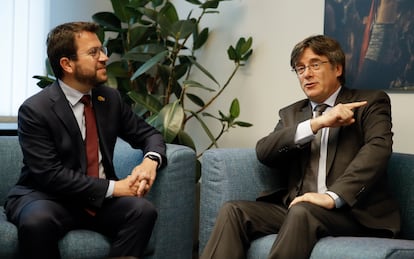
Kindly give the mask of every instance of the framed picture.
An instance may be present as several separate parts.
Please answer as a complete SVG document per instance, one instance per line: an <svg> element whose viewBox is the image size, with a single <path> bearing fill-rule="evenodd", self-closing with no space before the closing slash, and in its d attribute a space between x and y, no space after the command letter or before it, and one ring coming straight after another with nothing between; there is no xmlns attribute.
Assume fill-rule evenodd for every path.
<svg viewBox="0 0 414 259"><path fill-rule="evenodd" d="M351 88L368 89L377 89L407 91L414 91L414 1L410 0L325 0L324 34L332 37L339 41L346 55L346 85Z"/></svg>

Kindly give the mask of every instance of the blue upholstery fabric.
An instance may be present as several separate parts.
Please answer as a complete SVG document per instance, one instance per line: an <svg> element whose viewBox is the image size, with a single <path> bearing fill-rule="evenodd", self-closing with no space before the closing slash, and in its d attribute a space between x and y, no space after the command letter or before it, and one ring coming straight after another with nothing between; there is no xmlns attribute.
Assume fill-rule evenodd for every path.
<svg viewBox="0 0 414 259"><path fill-rule="evenodd" d="M236 149L212 149L205 152L202 158L202 172L200 200L200 252L202 252L211 232L219 209L225 201L234 200L254 200L261 191L284 187L281 180L273 173L271 169L263 165L257 160L254 149L246 148L238 148ZM402 214L402 224L401 239L370 238L352 237L327 237L320 240L313 249L311 258L315 259L362 258L414 258L414 187L414 155L408 154L394 153L391 158L388 171L391 190L399 202ZM267 257L277 235L269 235L253 241L247 253L247 259L263 259Z"/></svg>
<svg viewBox="0 0 414 259"><path fill-rule="evenodd" d="M195 152L188 147L177 145L167 144L167 151L168 165L158 172L156 181L147 198L154 203L158 210L158 218L149 244L146 250L144 258L174 258L178 259L191 258L193 246L193 236L195 201L195 165L196 159ZM82 259L105 258L110 248L110 240L99 233L86 230L72 230L59 243L62 259ZM16 137L0 136L0 205L4 203L8 191L17 181L22 163L22 154ZM7 220L2 205L0 208L0 259L18 258L17 252L18 248L17 233L16 227ZM121 178L129 174L132 168L142 160L143 151L132 149L125 141L119 140L115 149L114 162L116 171Z"/></svg>

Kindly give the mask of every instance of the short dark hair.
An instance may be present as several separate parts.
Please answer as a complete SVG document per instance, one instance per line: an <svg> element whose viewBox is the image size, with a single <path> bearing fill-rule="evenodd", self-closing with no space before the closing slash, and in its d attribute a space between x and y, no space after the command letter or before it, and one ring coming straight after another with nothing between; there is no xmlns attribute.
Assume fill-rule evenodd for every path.
<svg viewBox="0 0 414 259"><path fill-rule="evenodd" d="M46 43L47 43L47 53L50 64L53 71L56 77L57 78L61 79L63 75L63 70L60 64L60 59L63 57L76 57L77 47L75 43L75 35L83 31L87 31L90 32L97 33L99 29L99 25L95 23L89 22L71 22L59 25L49 32Z"/></svg>
<svg viewBox="0 0 414 259"><path fill-rule="evenodd" d="M338 41L334 39L324 35L317 35L315 36L311 36L296 44L291 53L290 66L294 69L298 61L302 56L305 49L310 48L315 54L327 57L330 63L334 65L338 64L342 66L342 74L338 78L339 82L343 85L345 84L345 55Z"/></svg>

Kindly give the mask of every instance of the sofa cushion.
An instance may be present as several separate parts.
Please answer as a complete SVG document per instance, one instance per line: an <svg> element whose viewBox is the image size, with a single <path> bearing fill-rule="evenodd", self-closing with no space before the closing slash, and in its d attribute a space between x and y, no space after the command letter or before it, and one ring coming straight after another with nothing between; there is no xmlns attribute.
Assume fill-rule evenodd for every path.
<svg viewBox="0 0 414 259"><path fill-rule="evenodd" d="M84 259L82 258L98 259L105 258L109 251L110 247L110 243L108 238L96 232L91 231L82 229L68 232L63 239L59 241L59 247L61 254L61 259Z"/></svg>
<svg viewBox="0 0 414 259"><path fill-rule="evenodd" d="M360 237L327 237L320 240L315 246L312 252L311 259L356 259L365 258L363 259L391 258L395 259L406 258L412 258L414 251L414 241L397 239Z"/></svg>
<svg viewBox="0 0 414 259"><path fill-rule="evenodd" d="M368 259L388 258L391 259L411 258L414 253L414 241L410 240L363 237L325 237L318 241L313 250L310 259L359 259L361 258ZM271 234L253 241L247 255L247 259L267 259L270 250L276 238L277 234Z"/></svg>
<svg viewBox="0 0 414 259"><path fill-rule="evenodd" d="M257 239L252 242L250 247L247 253L247 259L267 259L268 257L269 252L275 240L277 235L276 234L272 234Z"/></svg>
<svg viewBox="0 0 414 259"><path fill-rule="evenodd" d="M412 187L414 183L414 160L412 154L393 153L390 160L388 167L388 179L390 184L390 188L395 197L398 201L401 209L401 232L400 238L409 239L414 240L414 188Z"/></svg>
<svg viewBox="0 0 414 259"><path fill-rule="evenodd" d="M9 191L16 183L20 174L20 170L23 166L22 159L22 153L17 141L17 137L13 136L1 136L0 156L1 160L0 165L1 178L0 185L0 206L3 206Z"/></svg>
<svg viewBox="0 0 414 259"><path fill-rule="evenodd" d="M18 247L17 232L17 228L11 223L6 220L6 217L4 209L1 205L0 208L0 225L1 233L0 238L1 250L1 255L5 258L17 258L16 252Z"/></svg>

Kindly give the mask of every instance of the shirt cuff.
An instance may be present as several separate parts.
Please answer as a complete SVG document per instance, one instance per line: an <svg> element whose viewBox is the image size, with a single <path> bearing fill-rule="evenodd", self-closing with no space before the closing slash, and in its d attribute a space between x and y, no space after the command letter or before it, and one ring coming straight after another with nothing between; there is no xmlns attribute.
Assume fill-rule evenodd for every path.
<svg viewBox="0 0 414 259"><path fill-rule="evenodd" d="M114 189L115 181L111 180L110 179L109 184L106 194L105 198L112 198L113 193Z"/></svg>
<svg viewBox="0 0 414 259"><path fill-rule="evenodd" d="M295 144L302 145L309 142L314 139L315 135L312 130L311 128L310 119L309 119L298 124L296 131L295 138Z"/></svg>
<svg viewBox="0 0 414 259"><path fill-rule="evenodd" d="M333 199L335 203L335 207L337 208L341 208L345 203L346 202L335 193L331 191L327 191L326 194L327 194Z"/></svg>
<svg viewBox="0 0 414 259"><path fill-rule="evenodd" d="M157 168L160 168L162 164L162 159L161 155L155 152L151 151L149 152L147 152L144 156L144 158L148 156L149 155L153 155L158 157L159 159L159 163Z"/></svg>

